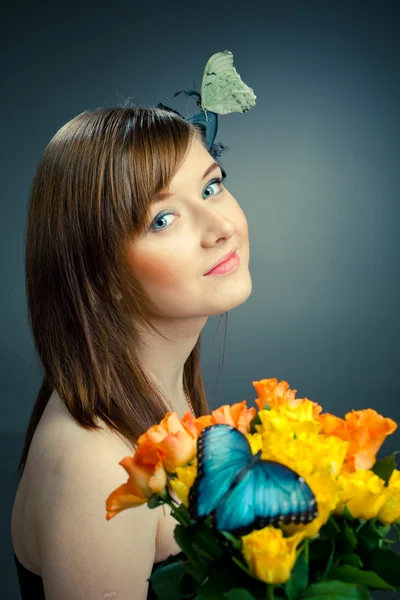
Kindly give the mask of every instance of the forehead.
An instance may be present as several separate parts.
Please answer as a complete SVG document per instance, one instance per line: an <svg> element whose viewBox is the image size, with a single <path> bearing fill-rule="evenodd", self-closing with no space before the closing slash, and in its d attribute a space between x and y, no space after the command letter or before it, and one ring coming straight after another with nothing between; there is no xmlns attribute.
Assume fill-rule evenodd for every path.
<svg viewBox="0 0 400 600"><path fill-rule="evenodd" d="M160 202L173 195L175 190L179 189L181 186L193 181L202 181L220 166L211 156L201 143L196 139L191 146L185 159L181 166L171 181L168 192L163 192L154 196L153 203Z"/></svg>

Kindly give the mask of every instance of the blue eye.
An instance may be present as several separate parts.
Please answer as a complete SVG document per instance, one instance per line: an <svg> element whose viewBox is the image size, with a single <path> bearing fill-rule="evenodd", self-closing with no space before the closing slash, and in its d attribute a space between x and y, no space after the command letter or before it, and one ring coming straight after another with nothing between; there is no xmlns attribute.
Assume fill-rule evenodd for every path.
<svg viewBox="0 0 400 600"><path fill-rule="evenodd" d="M154 217L156 218L153 220L149 230L154 233L157 233L161 231L164 231L173 225L173 222L165 227L161 229L154 229L154 225L159 222L166 217L170 215L175 215L175 211L167 210ZM225 171L221 166L222 177L212 179L206 186L205 190L212 185L218 184L220 189L218 193L212 195L217 195L223 192L225 187L221 186L227 175Z"/></svg>

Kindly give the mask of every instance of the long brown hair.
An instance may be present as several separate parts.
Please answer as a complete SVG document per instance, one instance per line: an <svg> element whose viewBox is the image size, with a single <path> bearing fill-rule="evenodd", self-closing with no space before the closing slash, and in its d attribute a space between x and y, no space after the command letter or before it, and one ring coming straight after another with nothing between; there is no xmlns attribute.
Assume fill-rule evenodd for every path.
<svg viewBox="0 0 400 600"><path fill-rule="evenodd" d="M44 373L43 380L31 414L17 471L22 476L33 435L54 388L77 423L85 429L99 430L98 418L135 445L141 434L164 417L166 412L172 409L163 395L146 375L137 353L141 327L150 328L162 335L149 321L145 306L145 294L133 277L124 258L125 243L134 237L142 235L148 226L152 196L167 188L186 156L194 136L204 144L202 129L174 113L157 108L126 105L85 111L59 128L43 152L31 185L25 237L25 277L29 324ZM197 417L210 412L203 383L200 360L201 334L184 366L184 379Z"/></svg>

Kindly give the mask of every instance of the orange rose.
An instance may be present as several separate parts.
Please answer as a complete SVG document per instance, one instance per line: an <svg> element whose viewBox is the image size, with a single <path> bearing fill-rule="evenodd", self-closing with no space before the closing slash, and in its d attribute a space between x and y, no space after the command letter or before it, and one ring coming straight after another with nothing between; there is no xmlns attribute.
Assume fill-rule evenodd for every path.
<svg viewBox="0 0 400 600"><path fill-rule="evenodd" d="M278 383L277 378L270 378L257 381L251 381L257 392L258 397L255 401L260 411L267 407L273 409L279 406L287 404L294 408L300 404L308 398L302 399L296 399L295 396L297 390L290 390L288 382L283 380ZM313 415L315 419L322 410L322 408L317 402L312 402L313 406Z"/></svg>
<svg viewBox="0 0 400 600"><path fill-rule="evenodd" d="M227 424L233 426L245 435L250 432L250 423L256 414L256 409L253 407L247 409L246 400L244 400L231 406L229 405L224 405L212 411L211 417L212 417L210 424Z"/></svg>
<svg viewBox="0 0 400 600"><path fill-rule="evenodd" d="M376 461L376 455L383 443L386 437L397 429L397 425L391 418L385 418L372 409L358 410L353 410L345 415L345 420L328 413L320 415L319 418L323 426L322 433L335 436L350 442L345 461L344 470L351 472L363 469L371 469Z"/></svg>
<svg viewBox="0 0 400 600"><path fill-rule="evenodd" d="M143 504L155 493L160 493L167 485L167 471L174 472L176 468L184 465L195 457L196 451L196 442L201 431L211 423L211 415L202 416L195 419L189 410L180 422L176 413L168 413L160 424L154 425L139 438L137 448L133 457L129 456L122 459L119 464L125 468L129 475L128 481L112 492L106 502L107 520L111 519L122 510Z"/></svg>
<svg viewBox="0 0 400 600"><path fill-rule="evenodd" d="M176 467L181 467L193 459L196 454L196 439L181 422L176 412L168 412L160 423L153 426L138 439L139 446L146 441L150 445L155 446L162 455L164 468L171 473L175 471Z"/></svg>
<svg viewBox="0 0 400 600"><path fill-rule="evenodd" d="M145 442L138 447L135 453L134 457L130 456L124 457L119 463L127 471L129 478L127 482L116 489L109 495L106 501L106 519L109 520L123 510L143 504L154 494L159 493L165 488L167 481L167 476L162 461L162 457L159 451L153 446Z"/></svg>
<svg viewBox="0 0 400 600"><path fill-rule="evenodd" d="M324 413L319 416L319 420L322 424L323 430L320 432L326 435L333 435L342 439L348 442L348 430L347 425L345 420L332 414L328 413Z"/></svg>
<svg viewBox="0 0 400 600"><path fill-rule="evenodd" d="M193 438L197 440L200 434L203 429L211 424L211 415L206 415L195 418L191 412L192 411L187 411L181 420L182 425L186 430Z"/></svg>

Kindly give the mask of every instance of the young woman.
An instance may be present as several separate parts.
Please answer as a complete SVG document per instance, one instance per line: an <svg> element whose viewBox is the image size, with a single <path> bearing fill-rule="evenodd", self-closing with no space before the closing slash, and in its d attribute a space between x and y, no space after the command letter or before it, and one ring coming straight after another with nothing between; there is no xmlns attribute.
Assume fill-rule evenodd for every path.
<svg viewBox="0 0 400 600"><path fill-rule="evenodd" d="M45 375L29 423L19 469L20 477L11 519L11 534L23 598L54 600L145 600L154 563L180 551L172 536L176 522L164 506L151 510L146 505L124 512L107 522L105 502L109 494L126 480L126 473L118 463L124 457L134 453L139 436L173 409L181 418L188 409L198 416L210 412L203 384L200 360L201 332L209 316L225 313L243 303L250 295L248 222L238 203L222 183L226 174L208 153L201 128L173 113L157 108L124 106L83 112L61 128L51 140L41 158L32 185L26 232L26 281L29 322ZM235 250L235 258L225 265L225 273L209 272Z"/></svg>

